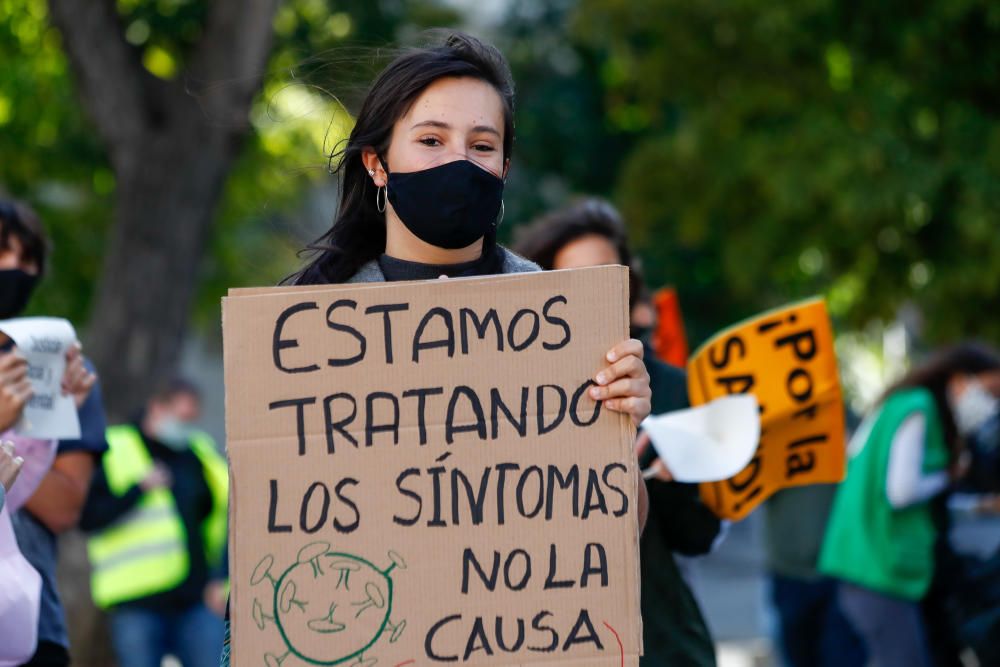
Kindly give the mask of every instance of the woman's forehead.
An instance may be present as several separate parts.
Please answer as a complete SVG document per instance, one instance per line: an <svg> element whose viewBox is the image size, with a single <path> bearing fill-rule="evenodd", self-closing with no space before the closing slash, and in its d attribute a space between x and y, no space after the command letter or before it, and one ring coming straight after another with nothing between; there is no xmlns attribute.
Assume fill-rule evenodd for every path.
<svg viewBox="0 0 1000 667"><path fill-rule="evenodd" d="M484 81L469 77L448 77L437 80L424 90L400 121L406 131L418 125L445 125L452 129L467 131L477 128L490 127L502 136L504 129L503 103L499 94L492 85Z"/></svg>

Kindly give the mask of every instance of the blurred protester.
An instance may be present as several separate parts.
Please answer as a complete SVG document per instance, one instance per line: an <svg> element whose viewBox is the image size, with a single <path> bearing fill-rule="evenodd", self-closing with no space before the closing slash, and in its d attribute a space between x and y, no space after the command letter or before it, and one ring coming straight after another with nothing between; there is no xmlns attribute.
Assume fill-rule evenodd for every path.
<svg viewBox="0 0 1000 667"><path fill-rule="evenodd" d="M984 559L983 554L961 553L951 542L952 517L961 515L963 520L974 520L976 516L1000 515L1000 426L1000 412L996 412L965 438L968 465L961 465L965 474L958 482L948 501L947 512L941 511L941 528L935 551L934 577L930 588L922 603L931 651L935 667L961 667L964 663L961 655L969 648L983 665L1000 664L1000 548ZM985 389L995 395L1000 395L1000 373L985 375L982 382Z"/></svg>
<svg viewBox="0 0 1000 667"><path fill-rule="evenodd" d="M862 637L873 661L880 667L910 666L922 667L934 665L921 603L930 590L935 567L935 551L945 530L947 511L943 497L951 482L962 476L964 441L996 413L1000 391L1000 357L995 351L972 343L964 343L942 351L912 371L886 391L876 410L864 421L850 442L847 479L838 487L820 558L820 571L841 581L838 594L843 612Z"/></svg>
<svg viewBox="0 0 1000 667"><path fill-rule="evenodd" d="M673 554L698 555L709 552L720 530L720 521L700 500L697 486L672 482L669 472L655 456L646 436L641 433L637 445L641 467L659 471L655 478L646 481L649 500L648 522L640 541L641 597L645 653L639 663L644 666L715 665L714 643L698 605L675 562ZM537 220L519 236L518 252L547 270L615 264L622 264L634 268L621 215L609 203L596 199L586 199ZM689 407L685 372L657 360L646 342L645 358L652 392L652 415ZM642 305L643 286L638 271L630 270L631 313L639 320L633 322L633 338L647 331L653 326L652 316Z"/></svg>
<svg viewBox="0 0 1000 667"><path fill-rule="evenodd" d="M763 505L765 555L769 577L771 602L776 614L776 646L786 667L863 667L868 664L864 644L845 617L838 603L836 581L822 575L818 569L818 562L828 518L838 486L825 484L789 488L777 492Z"/></svg>
<svg viewBox="0 0 1000 667"><path fill-rule="evenodd" d="M16 479L23 463L23 459L15 455L13 444L5 441L0 443L0 510L4 508L6 492L12 485Z"/></svg>
<svg viewBox="0 0 1000 667"><path fill-rule="evenodd" d="M817 484L784 489L774 494L763 506L765 559L768 573L770 599L775 613L774 642L785 667L864 667L867 663L867 654L862 640L843 614L837 599L837 582L819 573L818 563L828 519L836 492L837 484ZM858 417L849 410L847 414L848 427L852 431L858 427Z"/></svg>
<svg viewBox="0 0 1000 667"><path fill-rule="evenodd" d="M23 499L12 496L9 505L7 501L8 495L24 464L24 457L15 453L15 442L1 441L0 446L0 639L0 667L9 667L21 664L33 654L37 645L38 614L40 598L41 580L34 568L24 559L18 548L11 523L10 514ZM23 483L12 493L25 492Z"/></svg>
<svg viewBox="0 0 1000 667"><path fill-rule="evenodd" d="M58 442L54 461L24 506L11 517L20 552L42 577L37 650L27 665L56 667L69 664L68 639L64 614L55 585L58 534L75 527L85 500L94 466L94 457L107 448L103 437L104 415L97 379L77 344L69 350L62 386L64 392L74 396L81 425L81 439ZM35 212L20 203L0 200L0 320L16 317L24 310L38 282L44 274L49 244L42 222ZM15 423L31 395L31 389L26 377L27 364L8 343L0 352L0 421L7 429Z"/></svg>
<svg viewBox="0 0 1000 667"><path fill-rule="evenodd" d="M110 628L119 667L158 667L166 654L175 655L185 667L218 666L224 630L226 536L228 481L227 466L210 436L193 426L200 415L200 394L195 386L178 378L153 395L142 414L134 423L109 427L106 436L110 447L97 471L80 526L91 534L87 545L92 567L91 590L96 605L110 612Z"/></svg>

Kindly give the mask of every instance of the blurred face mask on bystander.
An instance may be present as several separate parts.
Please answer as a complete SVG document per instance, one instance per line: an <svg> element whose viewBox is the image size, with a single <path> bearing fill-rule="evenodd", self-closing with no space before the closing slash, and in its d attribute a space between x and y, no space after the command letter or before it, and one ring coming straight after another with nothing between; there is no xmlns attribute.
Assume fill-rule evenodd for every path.
<svg viewBox="0 0 1000 667"><path fill-rule="evenodd" d="M175 416L171 415L166 415L157 424L152 435L160 442L176 451L182 451L190 447L190 442L196 430L193 424L182 420Z"/></svg>
<svg viewBox="0 0 1000 667"><path fill-rule="evenodd" d="M196 423L200 416L200 402L197 396L182 392L168 398L154 401L150 404L145 425L148 435L175 451L183 451L189 449L192 441L197 433Z"/></svg>
<svg viewBox="0 0 1000 667"><path fill-rule="evenodd" d="M951 406L957 428L962 437L967 437L975 433L980 428L995 414L1000 410L1000 400L986 389L980 380L973 378L966 382L965 386L959 391L949 390L949 402Z"/></svg>
<svg viewBox="0 0 1000 667"><path fill-rule="evenodd" d="M35 263L22 259L23 251L21 243L15 235L9 234L7 240L6 247L0 249L0 319L7 319L17 317L26 307L39 280L38 269Z"/></svg>
<svg viewBox="0 0 1000 667"><path fill-rule="evenodd" d="M15 268L11 269L0 270L0 319L8 319L18 316L26 307L38 281L38 277L23 270Z"/></svg>

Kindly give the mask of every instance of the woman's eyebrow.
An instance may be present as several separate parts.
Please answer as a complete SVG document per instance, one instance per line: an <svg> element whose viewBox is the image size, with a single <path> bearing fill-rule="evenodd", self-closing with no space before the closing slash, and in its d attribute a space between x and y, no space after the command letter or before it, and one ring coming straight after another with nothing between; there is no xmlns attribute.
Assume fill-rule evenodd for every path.
<svg viewBox="0 0 1000 667"><path fill-rule="evenodd" d="M411 126L411 130L423 127L433 127L446 130L451 130L452 126L446 122L435 120L425 120L417 123ZM501 136L499 131L493 127L488 125L477 125L470 129L474 132L484 132L494 134L499 138Z"/></svg>

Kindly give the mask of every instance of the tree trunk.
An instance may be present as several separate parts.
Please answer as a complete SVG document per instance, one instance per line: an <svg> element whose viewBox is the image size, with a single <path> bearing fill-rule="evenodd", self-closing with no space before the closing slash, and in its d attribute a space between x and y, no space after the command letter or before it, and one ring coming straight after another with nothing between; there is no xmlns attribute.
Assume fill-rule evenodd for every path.
<svg viewBox="0 0 1000 667"><path fill-rule="evenodd" d="M213 0L202 33L178 81L161 81L143 69L140 52L126 42L115 0L49 0L50 19L60 31L81 99L107 149L116 177L116 209L97 297L89 325L86 348L101 377L105 403L110 422L129 417L163 381L175 372L206 242L224 183L247 130L249 105L260 84L272 40L271 24L278 0ZM90 602L87 561L79 533L64 537L59 589L66 606L75 663L85 667L112 664L104 620Z"/></svg>
<svg viewBox="0 0 1000 667"><path fill-rule="evenodd" d="M130 417L162 382L175 372L206 242L224 183L247 130L249 105L261 82L272 39L271 22L279 0L215 0L210 7L200 40L177 81L159 81L142 67L140 52L125 41L114 0L50 0L50 13L62 36L83 103L108 149L116 177L116 210L95 305L88 328L87 350L99 370L108 414L112 421Z"/></svg>
<svg viewBox="0 0 1000 667"><path fill-rule="evenodd" d="M135 167L123 170L119 176L115 223L106 254L102 278L88 333L87 349L99 370L110 418L118 420L132 417L156 386L175 372L191 305L198 285L199 269L211 226L212 218L235 153L229 139L210 132L194 123L175 135L150 136L148 143L133 150L126 160Z"/></svg>

